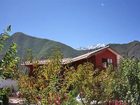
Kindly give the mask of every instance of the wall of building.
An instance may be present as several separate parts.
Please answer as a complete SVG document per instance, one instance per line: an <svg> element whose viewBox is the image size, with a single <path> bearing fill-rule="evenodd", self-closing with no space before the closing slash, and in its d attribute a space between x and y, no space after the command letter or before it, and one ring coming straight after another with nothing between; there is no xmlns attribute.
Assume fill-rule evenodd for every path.
<svg viewBox="0 0 140 105"><path fill-rule="evenodd" d="M117 55L108 49L107 48L102 50L98 52L97 52L89 57L87 58L76 61L69 64L68 65L68 66L72 66L76 68L79 66L77 65L84 64L86 62L90 62L94 65L94 69L98 68L99 69L104 69L105 67L103 65L103 60L101 59L111 59L112 61L112 65L115 67L117 67L117 62L118 64L117 59L118 59ZM30 72L29 75L32 75L32 72L34 68L33 69L33 65L27 65L29 66L26 66L30 68Z"/></svg>
<svg viewBox="0 0 140 105"><path fill-rule="evenodd" d="M105 59L112 59L112 64L115 68L117 65L117 56L109 50L107 49L105 49L101 51L97 53L96 53L95 57L96 61L96 65L95 63L96 68L100 68L98 69L102 68L100 69L104 68L103 65L102 59L104 58Z"/></svg>

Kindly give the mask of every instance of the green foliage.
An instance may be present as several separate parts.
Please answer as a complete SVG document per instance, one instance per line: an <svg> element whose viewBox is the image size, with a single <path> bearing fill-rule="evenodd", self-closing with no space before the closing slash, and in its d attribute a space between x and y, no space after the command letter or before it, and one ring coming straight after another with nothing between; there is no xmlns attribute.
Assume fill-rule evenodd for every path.
<svg viewBox="0 0 140 105"><path fill-rule="evenodd" d="M94 70L94 68L93 64L89 63L85 63L80 65L76 68L62 65L62 55L58 50L52 51L55 53L48 60L48 61L45 65L39 66L38 61L36 62L33 61L32 51L28 49L27 53L30 55L26 57L30 61L32 61L34 70L32 71L32 75L29 76L24 74L19 74L19 84L20 90L22 94L28 101L28 103L40 103L43 105L76 105L78 104L75 99L75 98L79 93L83 105L90 105L90 104L93 100L96 101L96 105L97 103L98 105L100 101L103 105L104 103L109 101L119 99L117 100L122 100L125 102L133 104L131 105L136 105L140 104L139 102L140 98L140 64L138 60L132 59L124 59L120 62L120 66L117 70L115 69L110 65L107 69L103 70Z"/></svg>
<svg viewBox="0 0 140 105"><path fill-rule="evenodd" d="M118 80L116 81L115 94L116 98L126 101L132 104L132 105L136 105L140 104L140 100L139 102L140 98L140 63L139 61L135 59L131 59L127 58L128 59L123 59L120 64L119 71L117 75L118 75Z"/></svg>
<svg viewBox="0 0 140 105"><path fill-rule="evenodd" d="M54 56L50 57L50 58L46 64L47 65L39 66L38 67L38 62L34 62L33 66L34 68L33 72L32 70L32 75L30 76L24 74L20 74L19 82L19 87L22 94L28 101L30 103L37 103L41 102L44 105L54 105L52 104L58 105L56 104L57 100L59 103L60 99L59 99L61 95L59 94L63 94L59 91L59 86L61 86L61 83L59 81L63 78L59 77L59 74L61 70L62 65L61 63L61 59L62 59L60 54L54 54ZM57 51L53 51L56 53L57 53Z"/></svg>
<svg viewBox="0 0 140 105"><path fill-rule="evenodd" d="M111 66L106 70L98 71L99 70L94 70L93 64L89 63L86 63L82 65L80 65L76 68L62 65L62 57L61 53L56 50L53 55L49 58L47 63L45 65L39 66L38 62L33 63L34 70L32 71L32 75L29 76L24 74L20 74L19 82L20 90L23 96L31 103L37 103L41 102L44 105L77 105L78 103L76 100L76 96L79 94L84 105L88 105L92 102L90 101L96 100L98 104L99 101L104 102L109 100L113 98L112 93L113 95L113 91L115 84L115 79L114 81L115 76L115 72ZM86 102L83 100L85 98Z"/></svg>
<svg viewBox="0 0 140 105"><path fill-rule="evenodd" d="M140 41L135 40L126 44L109 44L110 47L116 51L120 53L119 54L125 57L131 57L129 58L134 57L139 59L140 57Z"/></svg>
<svg viewBox="0 0 140 105"><path fill-rule="evenodd" d="M1 100L3 96L8 94L10 90L8 89L10 88L1 88L0 91L0 98Z"/></svg>
<svg viewBox="0 0 140 105"><path fill-rule="evenodd" d="M5 33L1 33L0 36L0 52L2 50L3 46L5 40L9 38L9 36L7 32L3 32Z"/></svg>
<svg viewBox="0 0 140 105"><path fill-rule="evenodd" d="M8 102L9 102L8 95L10 91L10 89L8 88L0 88L0 100L2 100L4 105L9 105Z"/></svg>
<svg viewBox="0 0 140 105"><path fill-rule="evenodd" d="M9 48L8 50L1 59L0 62L0 78L5 79L10 78L14 78L16 73L17 73L17 69L18 57L16 55L17 51L16 49L17 47L15 43L12 43ZM7 30L3 33L0 35L0 50L1 52L4 47L4 41L8 39L9 37L9 31L11 30L11 26L8 26ZM6 98L9 92L9 88L7 87L2 87L4 88L0 88L0 96L2 100L4 97Z"/></svg>
<svg viewBox="0 0 140 105"><path fill-rule="evenodd" d="M74 49L69 46L65 45L65 44L50 40L46 39L37 38L30 36L27 35L23 33L18 32L16 33L11 36L10 37L6 42L5 40L5 45L6 45L4 49L3 54L5 53L5 52L12 43L13 42L17 44L18 46L17 51L18 49L18 55L21 59L23 58L24 60L24 56L25 56L27 52L25 52L29 49L33 50L32 51L33 57L36 58L41 59L39 58L43 59L50 56L52 54L53 50L56 46L59 47L64 57L72 57L77 56L83 53L84 52L80 51Z"/></svg>
<svg viewBox="0 0 140 105"><path fill-rule="evenodd" d="M89 105L93 100L96 101L96 104L103 103L112 100L122 100L133 105L139 105L140 103L140 64L139 60L126 58L121 61L118 70L114 70L113 66L109 66L106 70L94 70L94 65L88 62L80 65L76 68L62 65L62 54L58 50L54 50L52 55L48 60L48 62L44 65L39 66L38 61L34 62L33 57L34 54L31 49L27 50L28 57L26 55L26 60L33 62L33 68L32 75L26 75L23 73L18 71L17 65L19 60L17 56L17 46L15 43L11 43L8 50L4 54L4 55L0 61L0 77L4 79L11 78L18 78L20 91L25 98L27 99L28 103L40 103L43 105L78 105L79 103L77 102L75 97L79 94L83 105ZM12 29L10 25L5 32L0 35L0 52L5 48L4 45L5 41L9 39L9 31ZM9 88L0 88L0 99L4 99L5 95L7 97L9 93ZM38 49L34 43L31 44ZM67 49L70 53L72 50ZM46 50L43 50L43 53L46 52ZM41 39L39 42L43 43ZM37 52L40 53L42 56L42 52ZM34 39L35 42L38 39ZM52 53L52 50L49 51Z"/></svg>
<svg viewBox="0 0 140 105"><path fill-rule="evenodd" d="M115 72L111 66L110 66L105 70L103 70L94 75L94 81L93 83L95 88L94 90L96 94L95 93L94 100L95 100L103 102L107 102L107 101L112 99L113 87L114 89L115 82L114 78L115 74Z"/></svg>
<svg viewBox="0 0 140 105"><path fill-rule="evenodd" d="M6 45L4 49L5 51L4 50L3 55L5 52L11 44L13 42L15 42L18 46L18 56L21 58L23 58L26 53L26 50L31 49L32 49L33 55L36 58L45 58L46 56L49 57L51 55L52 49L56 48L54 47L56 46L60 47L60 49L62 52L65 58L66 57L74 57L82 54L85 53L89 52L89 50L76 50L72 48L71 47L61 43L54 41L46 39L34 38L36 37L29 36L23 33L19 32L18 32L14 34L5 42ZM133 56L137 58L140 58L140 54L139 56L140 50L136 50L139 49L140 49L140 42L138 41L133 41L133 42L126 44L110 44L109 46L113 49L118 52L123 56L129 57L133 57Z"/></svg>
<svg viewBox="0 0 140 105"><path fill-rule="evenodd" d="M72 87L72 91L75 90L79 93L81 100L84 105L89 105L93 100L97 102L96 103L97 105L99 101L102 102L106 101L112 98L113 87L115 82L113 78L115 73L116 72L112 71L111 65L107 70L97 71L99 70L94 70L93 66L94 65L90 63L86 63L82 65L79 65L77 69L75 70L74 68L67 72L66 81L67 87Z"/></svg>
<svg viewBox="0 0 140 105"><path fill-rule="evenodd" d="M85 95L83 96L87 99L91 99L92 96L91 95L93 91L92 91L93 75L93 65L89 63L87 63L83 65L79 65L77 69L76 70L73 68L70 69L72 70L67 71L66 82L65 80L67 87L73 87L71 88L78 91L78 93L83 94Z"/></svg>
<svg viewBox="0 0 140 105"><path fill-rule="evenodd" d="M19 59L17 58L19 57L16 57L17 50L15 49L17 48L15 43L13 43L10 47L8 51L6 53L2 60L1 59L0 64L2 75L6 78L13 78L17 69L17 64Z"/></svg>
<svg viewBox="0 0 140 105"><path fill-rule="evenodd" d="M26 53L25 51L25 55L23 59L25 60L23 61L28 61L32 62L33 58L33 53L32 49L28 48L30 49L27 49Z"/></svg>
<svg viewBox="0 0 140 105"><path fill-rule="evenodd" d="M27 103L40 103L43 105L78 105L75 98L77 95L77 91L71 90L73 91L68 91L68 88L66 84L64 83L68 82L65 77L66 77L66 71L68 71L70 70L69 66L68 68L65 68L62 64L62 57L61 53L57 50L54 50L53 54L52 55L48 60L48 61L45 65L39 66L38 61L34 62L33 60L33 66L34 68L32 72L32 75L26 75L22 73L19 74L19 81L18 79L19 84L19 88L22 95L27 99Z"/></svg>

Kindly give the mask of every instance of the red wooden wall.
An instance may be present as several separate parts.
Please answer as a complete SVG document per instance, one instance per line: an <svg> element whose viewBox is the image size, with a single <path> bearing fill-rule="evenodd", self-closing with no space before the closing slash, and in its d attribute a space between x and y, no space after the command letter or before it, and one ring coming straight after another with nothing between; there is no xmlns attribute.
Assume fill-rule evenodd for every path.
<svg viewBox="0 0 140 105"><path fill-rule="evenodd" d="M107 58L112 59L112 64L115 68L117 65L117 56L109 50L107 49L105 49L103 50L99 52L98 51L96 55L95 53L95 61L96 59L94 66L95 64L95 67L100 69L101 68L105 68L103 67L102 58L104 58L109 59Z"/></svg>
<svg viewBox="0 0 140 105"><path fill-rule="evenodd" d="M104 69L102 61L103 58L110 59L112 59L112 65L115 67L117 67L117 56L109 50L108 49L104 49L104 50L98 52L92 55L88 58L76 61L72 63L71 62L71 66L74 66L75 68L80 64L82 64L86 62L90 62L93 63L94 67L94 68L103 69Z"/></svg>

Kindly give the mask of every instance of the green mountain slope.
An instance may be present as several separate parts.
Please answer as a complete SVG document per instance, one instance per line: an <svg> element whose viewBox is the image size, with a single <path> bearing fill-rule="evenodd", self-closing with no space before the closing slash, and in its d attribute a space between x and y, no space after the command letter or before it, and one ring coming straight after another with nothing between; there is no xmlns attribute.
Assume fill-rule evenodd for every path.
<svg viewBox="0 0 140 105"><path fill-rule="evenodd" d="M63 54L64 57L74 57L79 55L83 53L83 51L79 51L74 49L71 47L66 45L59 42L53 41L51 40L38 38L30 36L20 32L16 32L18 33L13 34L6 42L4 49L4 50L3 54L6 51L11 43L14 42L18 45L18 57L19 55L22 59L24 57L26 52L27 52L27 49L32 49L33 55L36 58L42 59L47 57L51 55L53 50L56 48L59 48Z"/></svg>
<svg viewBox="0 0 140 105"><path fill-rule="evenodd" d="M14 42L18 45L18 55L21 59L25 59L24 58L28 49L32 49L33 55L35 58L44 59L48 57L52 54L52 52L56 47L60 49L62 53L65 58L70 57L75 57L79 55L84 54L84 53L92 51L93 50L78 50L74 49L71 47L62 43L51 40L38 38L30 36L20 32L18 32L14 34L5 42L5 46L2 53L0 55L1 56L5 53L11 43ZM115 50L123 56L128 57L135 57L140 59L140 42L138 41L134 41L129 43L123 44L109 44L110 47Z"/></svg>
<svg viewBox="0 0 140 105"><path fill-rule="evenodd" d="M120 53L122 56L127 57L132 57L130 58L134 57L140 59L140 42L138 41L134 41L129 43L123 44L109 44L110 47Z"/></svg>

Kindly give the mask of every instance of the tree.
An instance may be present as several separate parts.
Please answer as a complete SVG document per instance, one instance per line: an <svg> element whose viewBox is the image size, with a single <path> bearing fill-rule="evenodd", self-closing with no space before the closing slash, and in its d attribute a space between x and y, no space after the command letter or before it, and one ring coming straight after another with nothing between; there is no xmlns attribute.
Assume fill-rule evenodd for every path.
<svg viewBox="0 0 140 105"><path fill-rule="evenodd" d="M80 65L76 68L72 67L68 65L62 65L62 56L60 52L56 50L55 49L53 56L49 58L46 64L42 66L38 66L38 61L32 61L34 68L31 75L20 74L19 82L20 90L22 94L28 101L28 103L37 103L41 102L44 105L69 105L74 104L72 105L77 105L76 98L76 97L79 93L83 105L88 105L92 102L95 101L93 102L97 104L100 102L104 103L105 102L111 99L112 99L113 90L115 81L114 78L115 72L111 66L105 70L94 70L94 67L92 63L87 63L89 62Z"/></svg>
<svg viewBox="0 0 140 105"><path fill-rule="evenodd" d="M16 54L17 54L17 47L16 43L13 42L10 46L6 53L5 54L0 61L0 73L3 78L13 78L16 70L17 70L17 66L19 59ZM11 30L11 25L8 26L6 31L0 35L0 48L1 52L4 46L4 42L9 38L9 33Z"/></svg>
<svg viewBox="0 0 140 105"><path fill-rule="evenodd" d="M28 103L40 103L43 105L61 105L65 103L68 98L66 97L68 97L66 91L67 93L67 90L64 85L63 80L64 79L63 75L63 71L64 69L62 65L62 56L59 51L55 50L53 56L49 58L47 63L46 64L42 66L38 66L38 61L33 61L34 70L32 71L32 75L30 76L26 74L20 73L19 76L20 77L18 81L19 81L19 88L22 95L27 99Z"/></svg>
<svg viewBox="0 0 140 105"><path fill-rule="evenodd" d="M115 95L114 93L115 98L119 99L120 100L126 101L126 102L131 104L132 105L136 105L140 104L140 77L140 64L139 60L135 59L126 58L124 59L120 62L120 64L119 71L117 75L118 75L118 80L117 78L115 89L114 91Z"/></svg>
<svg viewBox="0 0 140 105"><path fill-rule="evenodd" d="M1 57L0 64L0 76L2 79L13 78L14 78L16 73L18 61L18 57L16 55L17 52L16 47L17 47L15 43L12 43L9 48L8 50L2 58ZM7 30L0 34L0 50L1 52L4 46L4 42L9 38L9 31L11 31L11 26L12 25L8 26ZM9 87L0 87L0 95L1 99L2 99L6 98L9 92ZM6 102L5 104L7 104Z"/></svg>
<svg viewBox="0 0 140 105"><path fill-rule="evenodd" d="M77 69L73 69L67 72L66 80L67 87L72 87L72 90L77 90L80 96L82 104L85 105L90 105L91 103L98 104L100 100L101 104L102 103L111 99L112 97L113 88L114 84L115 83L113 77L114 79L114 73L115 73L111 67L111 66L106 70L100 70L102 71L96 70L94 70L93 64L87 62L87 63L78 66Z"/></svg>

